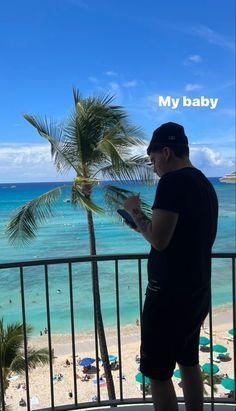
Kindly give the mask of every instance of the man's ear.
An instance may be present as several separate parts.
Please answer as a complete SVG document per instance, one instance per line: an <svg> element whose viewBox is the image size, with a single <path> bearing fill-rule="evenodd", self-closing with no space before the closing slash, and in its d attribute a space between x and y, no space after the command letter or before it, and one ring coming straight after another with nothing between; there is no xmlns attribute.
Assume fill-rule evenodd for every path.
<svg viewBox="0 0 236 411"><path fill-rule="evenodd" d="M169 160L171 157L171 149L168 147L164 147L163 150L163 154L166 161L170 161Z"/></svg>

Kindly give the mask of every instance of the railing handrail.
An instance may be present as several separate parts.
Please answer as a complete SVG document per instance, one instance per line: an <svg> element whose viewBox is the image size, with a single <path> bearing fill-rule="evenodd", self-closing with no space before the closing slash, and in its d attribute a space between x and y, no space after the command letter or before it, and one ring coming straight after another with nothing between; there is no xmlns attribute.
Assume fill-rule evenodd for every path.
<svg viewBox="0 0 236 411"><path fill-rule="evenodd" d="M105 254L89 255L73 257L54 258L48 259L39 259L33 260L12 262L6 263L0 263L0 269L21 267L42 265L59 264L67 263L86 262L100 261L121 260L144 259L148 258L149 253L122 253L118 254ZM211 258L232 258L230 259L236 258L236 252L215 252L211 254Z"/></svg>
<svg viewBox="0 0 236 411"><path fill-rule="evenodd" d="M122 361L120 331L120 315L119 302L118 261L122 260L124 261L137 260L138 264L139 292L140 316L141 320L142 302L142 284L141 261L149 258L149 253L130 253L87 255L82 256L31 260L5 263L0 263L0 269L18 268L20 274L22 301L22 313L24 328L24 355L27 360L26 318L26 311L24 295L24 267L29 267L44 266L45 276L47 315L48 339L48 344L50 355L50 364L51 408L40 408L40 411L51 411L54 409L63 411L105 406L132 404L146 404L153 401L148 397L147 399L143 390L143 398L123 398L122 378L120 378L120 398L114 401L108 400L100 400L99 387L97 383L98 397L98 401L78 404L77 393L76 371L75 354L76 354L75 347L74 312L73 304L72 277L72 264L75 263L110 261L115 261L116 297L117 329L119 357L120 361L120 376L122 375ZM54 398L52 356L50 314L50 309L48 285L48 265L56 265L67 264L69 268L70 302L72 342L73 360L74 386L75 403L70 405L54 405ZM232 307L233 311L233 328L236 329L236 291L235 272L236 252L214 252L210 255L212 259L230 259L232 266L232 283L233 287L232 291L233 303ZM211 369L211 397L204 397L204 404L210 403L214 410L214 403L229 404L236 404L236 398L225 399L214 396L213 387L213 370ZM211 367L213 367L212 312L212 306L209 313L210 343L210 357ZM0 355L0 379L2 391L3 393L2 363ZM233 349L234 353L234 376L236 376L236 349L235 345ZM27 410L30 411L30 392L27 388ZM26 386L29 387L28 367L26 359ZM183 401L183 397L178 397L178 403ZM98 358L98 349L96 345L96 358ZM97 332L95 327L95 339L97 339ZM99 374L97 370L97 381ZM2 409L5 410L4 404Z"/></svg>

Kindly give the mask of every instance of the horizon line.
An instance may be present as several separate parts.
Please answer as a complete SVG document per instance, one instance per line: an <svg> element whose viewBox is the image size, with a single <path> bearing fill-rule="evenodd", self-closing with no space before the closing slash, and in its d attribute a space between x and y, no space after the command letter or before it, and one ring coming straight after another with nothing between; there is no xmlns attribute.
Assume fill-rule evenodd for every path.
<svg viewBox="0 0 236 411"><path fill-rule="evenodd" d="M51 183L67 183L72 184L72 182L70 181L31 181L27 181L23 182L0 182L0 185L4 185L5 184L9 185L22 184L34 184ZM116 180L118 181L110 180L101 180L104 181L111 181L115 182L128 181L132 182L137 180ZM205 176L208 178L220 178L223 176Z"/></svg>

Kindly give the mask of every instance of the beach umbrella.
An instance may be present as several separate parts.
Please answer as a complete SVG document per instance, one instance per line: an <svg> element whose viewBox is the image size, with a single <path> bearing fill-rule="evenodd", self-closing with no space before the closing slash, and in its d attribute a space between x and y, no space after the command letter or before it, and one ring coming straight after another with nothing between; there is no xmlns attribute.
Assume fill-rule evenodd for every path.
<svg viewBox="0 0 236 411"><path fill-rule="evenodd" d="M79 365L84 366L88 366L94 363L95 359L86 357L87 358L83 358L79 363Z"/></svg>
<svg viewBox="0 0 236 411"><path fill-rule="evenodd" d="M228 331L229 334L234 336L234 329L231 329L229 330Z"/></svg>
<svg viewBox="0 0 236 411"><path fill-rule="evenodd" d="M205 363L202 367L202 368L206 373L210 375L211 373L211 363ZM219 367L215 364L212 364L213 375L214 374L215 374L219 371Z"/></svg>
<svg viewBox="0 0 236 411"><path fill-rule="evenodd" d="M117 356L112 355L108 355L109 362L113 362L117 360Z"/></svg>
<svg viewBox="0 0 236 411"><path fill-rule="evenodd" d="M213 351L220 353L224 353L227 352L227 348L224 346L220 344L215 344L217 345L213 345Z"/></svg>
<svg viewBox="0 0 236 411"><path fill-rule="evenodd" d="M178 378L181 378L181 374L179 369L176 369L174 372L174 376Z"/></svg>
<svg viewBox="0 0 236 411"><path fill-rule="evenodd" d="M209 344L210 342L209 338L208 338L204 336L200 336L199 340L199 344L204 346Z"/></svg>
<svg viewBox="0 0 236 411"><path fill-rule="evenodd" d="M221 384L224 388L230 390L230 391L234 391L235 387L235 383L234 379L228 378L224 378L226 379L222 379Z"/></svg>
<svg viewBox="0 0 236 411"><path fill-rule="evenodd" d="M108 355L108 359L110 363L113 362L115 362L116 361L118 357L113 355ZM100 361L102 362L102 366L103 364L102 360L100 360Z"/></svg>
<svg viewBox="0 0 236 411"><path fill-rule="evenodd" d="M97 384L97 380L99 384L99 385L103 385L106 384L106 379L105 379L101 377L101 378L98 379L98 380L95 378L92 380L93 384Z"/></svg>
<svg viewBox="0 0 236 411"><path fill-rule="evenodd" d="M141 372L139 373L135 376L135 378L137 382L142 384L143 382L143 377L144 377L144 383L146 384L150 384L150 379L148 377L143 376L143 374Z"/></svg>

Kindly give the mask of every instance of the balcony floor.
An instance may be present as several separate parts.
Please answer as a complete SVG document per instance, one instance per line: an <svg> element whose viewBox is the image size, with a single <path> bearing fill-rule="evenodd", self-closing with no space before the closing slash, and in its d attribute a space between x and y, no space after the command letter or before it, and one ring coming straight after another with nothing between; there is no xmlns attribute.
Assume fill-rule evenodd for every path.
<svg viewBox="0 0 236 411"><path fill-rule="evenodd" d="M144 405L136 405L118 406L116 409L120 411L152 411L154 410L152 405L148 404ZM215 404L214 409L214 411L236 411L236 404L232 404L224 405L220 404L220 405ZM110 408L109 407L103 408L97 407L99 408L89 408L84 410L87 411L96 410L99 411L106 411ZM179 406L179 411L186 411L185 405L181 404ZM204 407L204 411L211 411L211 405L205 405Z"/></svg>

